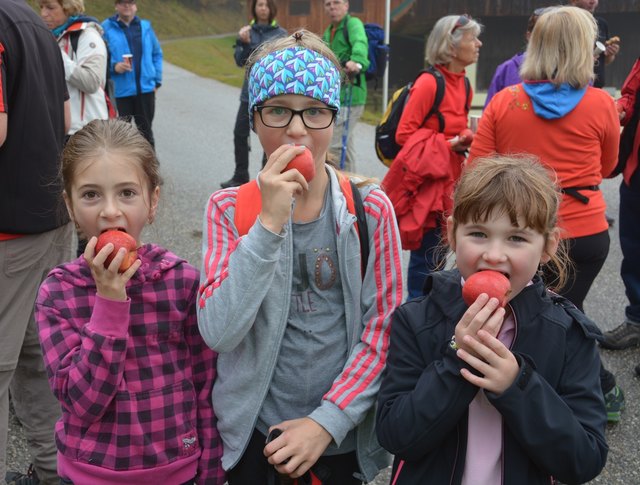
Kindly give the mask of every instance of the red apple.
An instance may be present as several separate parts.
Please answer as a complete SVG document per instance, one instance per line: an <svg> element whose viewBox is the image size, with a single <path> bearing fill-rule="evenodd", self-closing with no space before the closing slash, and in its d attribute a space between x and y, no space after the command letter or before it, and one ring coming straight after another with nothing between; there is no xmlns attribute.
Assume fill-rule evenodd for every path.
<svg viewBox="0 0 640 485"><path fill-rule="evenodd" d="M99 235L95 251L96 254L109 243L113 244L114 248L107 258L104 263L105 268L108 268L120 248L125 248L127 253L119 268L119 272L124 272L137 260L137 244L135 239L124 231L116 230L108 230Z"/></svg>
<svg viewBox="0 0 640 485"><path fill-rule="evenodd" d="M468 128L464 128L459 134L460 138L464 144L471 144L474 136L474 134L472 130Z"/></svg>
<svg viewBox="0 0 640 485"><path fill-rule="evenodd" d="M462 289L462 295L465 302L468 306L474 303L480 294L484 293L488 294L490 298L498 298L501 307L505 307L508 301L508 297L511 292L511 286L508 278L499 272L490 270L476 272L466 280Z"/></svg>
<svg viewBox="0 0 640 485"><path fill-rule="evenodd" d="M316 169L315 168L315 163L311 151L305 147L304 152L298 155L289 162L284 169L283 172L292 169L297 169L309 183L315 176Z"/></svg>

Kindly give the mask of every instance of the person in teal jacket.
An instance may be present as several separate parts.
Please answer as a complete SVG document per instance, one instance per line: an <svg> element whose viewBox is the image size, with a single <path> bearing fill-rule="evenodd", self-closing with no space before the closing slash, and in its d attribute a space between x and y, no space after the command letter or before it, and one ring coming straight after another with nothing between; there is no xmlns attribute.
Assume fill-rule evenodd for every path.
<svg viewBox="0 0 640 485"><path fill-rule="evenodd" d="M364 110L367 97L367 88L365 73L369 66L368 51L368 42L364 26L361 20L348 14L349 4L347 0L324 0L325 10L331 21L323 35L324 42L328 44L342 65L347 82L343 83L341 90L341 103L343 107L336 120L330 151L336 162L340 162L340 167L351 172L355 171L355 150L353 136L354 129ZM345 153L343 156L343 140L346 141ZM342 139L346 129L346 140ZM348 39L344 37L346 29Z"/></svg>
<svg viewBox="0 0 640 485"><path fill-rule="evenodd" d="M110 73L114 82L117 108L120 116L131 118L145 138L155 147L155 143L152 130L152 123L155 111L155 93L162 83L162 69L163 53L150 21L141 19L136 15L137 11L135 0L115 0L116 15L105 19L102 25L110 54Z"/></svg>

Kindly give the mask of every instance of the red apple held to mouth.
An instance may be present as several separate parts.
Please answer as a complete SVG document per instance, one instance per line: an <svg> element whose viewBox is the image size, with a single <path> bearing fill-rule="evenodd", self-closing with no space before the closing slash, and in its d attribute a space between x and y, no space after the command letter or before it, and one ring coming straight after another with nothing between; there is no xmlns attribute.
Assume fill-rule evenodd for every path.
<svg viewBox="0 0 640 485"><path fill-rule="evenodd" d="M125 271L137 260L137 247L136 240L124 231L116 230L109 230L102 233L98 238L95 250L96 254L109 243L114 244L114 249L104 262L105 269L108 267L116 255L120 248L126 249L127 253L118 270L120 273Z"/></svg>
<svg viewBox="0 0 640 485"><path fill-rule="evenodd" d="M499 272L490 270L476 272L466 280L462 289L462 295L465 302L468 306L472 305L476 300L480 294L485 293L491 298L498 298L501 307L505 307L508 301L508 297L511 292L511 286L508 278Z"/></svg>
<svg viewBox="0 0 640 485"><path fill-rule="evenodd" d="M466 128L461 131L459 135L461 140L464 144L471 144L473 140L474 134L472 130L468 128Z"/></svg>
<svg viewBox="0 0 640 485"><path fill-rule="evenodd" d="M311 151L305 147L304 152L298 155L289 162L286 166L283 171L286 171L292 169L296 169L300 172L307 182L310 182L315 176L316 171L315 164Z"/></svg>

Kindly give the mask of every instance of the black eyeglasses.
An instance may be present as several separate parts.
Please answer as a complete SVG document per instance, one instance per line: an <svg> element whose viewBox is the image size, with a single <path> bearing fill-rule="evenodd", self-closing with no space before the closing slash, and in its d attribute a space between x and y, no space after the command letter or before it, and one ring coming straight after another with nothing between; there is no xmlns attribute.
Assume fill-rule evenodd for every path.
<svg viewBox="0 0 640 485"><path fill-rule="evenodd" d="M452 34L459 28L463 27L468 24L471 20L471 18L466 14L464 14L459 16L454 26L451 31L451 35Z"/></svg>
<svg viewBox="0 0 640 485"><path fill-rule="evenodd" d="M313 107L300 110L295 110L287 107L270 105L266 106L254 106L254 111L258 112L261 120L264 125L271 128L283 128L288 126L295 115L299 115L305 127L309 129L324 129L329 127L333 122L338 111L337 108L327 107Z"/></svg>
<svg viewBox="0 0 640 485"><path fill-rule="evenodd" d="M136 3L135 0L118 0L117 3L123 5L131 5Z"/></svg>

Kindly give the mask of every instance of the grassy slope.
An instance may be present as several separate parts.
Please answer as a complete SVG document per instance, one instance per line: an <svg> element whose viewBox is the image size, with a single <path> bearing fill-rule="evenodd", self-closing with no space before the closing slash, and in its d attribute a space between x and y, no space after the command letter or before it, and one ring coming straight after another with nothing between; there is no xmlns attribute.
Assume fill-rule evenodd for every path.
<svg viewBox="0 0 640 485"><path fill-rule="evenodd" d="M241 2L237 2L238 7L232 11L213 7L195 10L188 7L176 0L137 0L139 16L150 20L157 34L160 39L167 39L216 34L228 32L235 32L244 22L244 11ZM114 0L84 0L86 13L95 17L101 21L115 13ZM38 12L38 0L27 0Z"/></svg>

